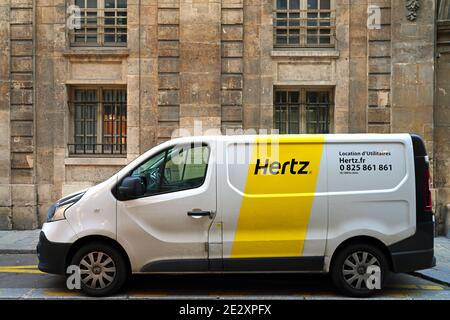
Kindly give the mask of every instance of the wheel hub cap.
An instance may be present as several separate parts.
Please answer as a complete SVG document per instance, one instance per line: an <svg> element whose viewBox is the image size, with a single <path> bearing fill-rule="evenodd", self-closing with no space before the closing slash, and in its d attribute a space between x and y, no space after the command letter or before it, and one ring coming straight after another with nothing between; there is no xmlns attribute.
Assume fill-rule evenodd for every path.
<svg viewBox="0 0 450 320"><path fill-rule="evenodd" d="M365 266L359 266L357 269L358 274L362 275L366 273L366 269L365 271L366 268L363 267Z"/></svg>
<svg viewBox="0 0 450 320"><path fill-rule="evenodd" d="M105 288L111 284L114 280L116 275L116 267L114 262L112 258L105 252L95 251L87 254L82 258L79 265L80 269L81 279L84 284L88 287L92 289L101 289Z"/></svg>
<svg viewBox="0 0 450 320"><path fill-rule="evenodd" d="M342 274L347 284L351 287L355 289L367 289L366 281L369 276L367 273L367 268L370 266L376 266L380 267L380 263L376 257L370 253L365 251L359 251L351 253L344 262L342 269Z"/></svg>

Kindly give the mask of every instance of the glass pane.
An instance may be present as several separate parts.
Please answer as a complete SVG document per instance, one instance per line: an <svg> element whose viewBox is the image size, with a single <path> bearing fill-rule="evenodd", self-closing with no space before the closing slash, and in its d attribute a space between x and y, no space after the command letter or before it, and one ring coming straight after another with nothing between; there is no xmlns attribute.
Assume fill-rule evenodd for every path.
<svg viewBox="0 0 450 320"><path fill-rule="evenodd" d="M279 26L287 26L287 13L277 13L277 20L276 25Z"/></svg>
<svg viewBox="0 0 450 320"><path fill-rule="evenodd" d="M183 172L186 164L187 150L181 149L175 149L173 153L172 151L170 157L166 163L164 169L164 177L163 184L168 185L172 184L176 182L180 182L183 178Z"/></svg>
<svg viewBox="0 0 450 320"><path fill-rule="evenodd" d="M329 10L331 8L330 4L330 0L320 0L320 8L323 9Z"/></svg>
<svg viewBox="0 0 450 320"><path fill-rule="evenodd" d="M117 0L117 8L126 8L127 6L127 0Z"/></svg>
<svg viewBox="0 0 450 320"><path fill-rule="evenodd" d="M87 6L87 8L97 8L97 0L86 0Z"/></svg>
<svg viewBox="0 0 450 320"><path fill-rule="evenodd" d="M289 128L289 134L299 134L299 128L298 123L290 123Z"/></svg>
<svg viewBox="0 0 450 320"><path fill-rule="evenodd" d="M300 19L300 14L298 13L290 13L289 18L290 16L289 25L292 26L300 26L300 22L299 17Z"/></svg>
<svg viewBox="0 0 450 320"><path fill-rule="evenodd" d="M282 103L286 103L288 102L287 97L287 91L279 91L281 98L280 102Z"/></svg>
<svg viewBox="0 0 450 320"><path fill-rule="evenodd" d="M207 162L209 154L209 148L205 146L199 147L191 148L188 153L186 161L186 166L183 179L186 180L196 180L196 182L192 181L190 183L200 183L206 175Z"/></svg>
<svg viewBox="0 0 450 320"><path fill-rule="evenodd" d="M169 192L173 192L183 190L200 186L203 182L206 172L209 149L205 146L185 146L183 147L174 149L174 151L169 154L168 159L164 168L164 177L162 181L162 191Z"/></svg>
<svg viewBox="0 0 450 320"><path fill-rule="evenodd" d="M97 128L97 114L96 91L92 90L76 89L74 92L74 142L76 145L74 151L77 153L83 153L88 152L92 153L95 147Z"/></svg>
<svg viewBox="0 0 450 320"><path fill-rule="evenodd" d="M118 35L117 38L117 42L122 43L126 43L127 41L127 35L125 34L120 34L122 35Z"/></svg>
<svg viewBox="0 0 450 320"><path fill-rule="evenodd" d="M318 101L318 92L313 92L309 91L308 93L307 91L307 103L317 103Z"/></svg>
<svg viewBox="0 0 450 320"><path fill-rule="evenodd" d="M287 44L287 37L283 36L277 36L276 39L276 44L283 45L283 44Z"/></svg>
<svg viewBox="0 0 450 320"><path fill-rule="evenodd" d="M300 0L290 0L289 3L289 9L298 9L296 10L300 9Z"/></svg>
<svg viewBox="0 0 450 320"><path fill-rule="evenodd" d="M299 103L299 92L295 91L291 91L290 93L289 91L289 103Z"/></svg>
<svg viewBox="0 0 450 320"><path fill-rule="evenodd" d="M318 0L308 0L307 5L307 9L313 10L318 9Z"/></svg>
<svg viewBox="0 0 450 320"><path fill-rule="evenodd" d="M105 25L114 25L115 23L115 18L105 18Z"/></svg>
<svg viewBox="0 0 450 320"><path fill-rule="evenodd" d="M277 0L277 4L276 8L280 10L286 10L287 8L287 0Z"/></svg>
<svg viewBox="0 0 450 320"><path fill-rule="evenodd" d="M299 36L290 36L289 39L289 44L299 44L300 41Z"/></svg>
<svg viewBox="0 0 450 320"><path fill-rule="evenodd" d="M115 8L115 0L105 0L105 8Z"/></svg>
<svg viewBox="0 0 450 320"><path fill-rule="evenodd" d="M308 19L307 22L307 26L316 26L318 25L317 20L318 14L316 13L308 13L307 15Z"/></svg>
<svg viewBox="0 0 450 320"><path fill-rule="evenodd" d="M289 109L289 133L292 134L298 134L299 132L299 108L298 106L294 106Z"/></svg>
<svg viewBox="0 0 450 320"><path fill-rule="evenodd" d="M158 192L161 178L161 170L164 162L166 151L164 151L152 157L133 171L131 175L134 176L140 176L142 179L146 187L146 195Z"/></svg>
<svg viewBox="0 0 450 320"><path fill-rule="evenodd" d="M85 8L85 0L76 0L75 3L75 5L81 8Z"/></svg>
<svg viewBox="0 0 450 320"><path fill-rule="evenodd" d="M323 34L320 38L320 44L330 44L331 42L331 40L329 36L323 36Z"/></svg>

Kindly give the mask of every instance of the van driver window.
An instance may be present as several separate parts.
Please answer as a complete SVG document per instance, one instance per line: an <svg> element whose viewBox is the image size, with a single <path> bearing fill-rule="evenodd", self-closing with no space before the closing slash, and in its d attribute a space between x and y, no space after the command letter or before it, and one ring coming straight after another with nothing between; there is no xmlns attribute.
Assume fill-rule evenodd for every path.
<svg viewBox="0 0 450 320"><path fill-rule="evenodd" d="M146 188L145 196L162 193L174 192L198 187L202 185L206 175L207 169L207 163L209 156L209 148L205 145L185 145L183 146L177 146L164 151L152 157L132 172L131 176L140 176Z"/></svg>

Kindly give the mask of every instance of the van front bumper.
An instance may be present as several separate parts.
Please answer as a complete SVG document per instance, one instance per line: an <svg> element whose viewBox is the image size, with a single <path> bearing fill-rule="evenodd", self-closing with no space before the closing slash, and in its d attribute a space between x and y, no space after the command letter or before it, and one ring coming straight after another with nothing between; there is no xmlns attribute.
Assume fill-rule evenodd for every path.
<svg viewBox="0 0 450 320"><path fill-rule="evenodd" d="M52 242L48 240L43 231L41 231L37 248L37 253L39 261L38 267L40 271L48 273L64 275L66 270L66 258L71 246L71 243L64 243Z"/></svg>

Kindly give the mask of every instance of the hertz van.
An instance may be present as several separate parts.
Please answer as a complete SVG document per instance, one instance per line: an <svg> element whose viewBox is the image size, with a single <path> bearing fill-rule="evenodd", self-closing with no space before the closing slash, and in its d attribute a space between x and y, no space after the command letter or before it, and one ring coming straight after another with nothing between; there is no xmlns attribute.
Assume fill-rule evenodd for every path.
<svg viewBox="0 0 450 320"><path fill-rule="evenodd" d="M434 221L429 181L429 162L423 141L419 136L407 134L334 134L329 135L208 136L179 138L162 143L137 158L109 179L84 191L64 197L50 207L47 221L43 226L38 246L39 269L45 272L64 275L70 265L79 271L81 288L87 295L102 296L119 292L130 274L143 273L321 272L330 274L337 288L345 294L364 298L382 287L389 272L408 272L434 266Z"/></svg>

